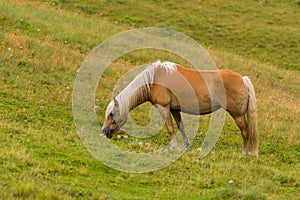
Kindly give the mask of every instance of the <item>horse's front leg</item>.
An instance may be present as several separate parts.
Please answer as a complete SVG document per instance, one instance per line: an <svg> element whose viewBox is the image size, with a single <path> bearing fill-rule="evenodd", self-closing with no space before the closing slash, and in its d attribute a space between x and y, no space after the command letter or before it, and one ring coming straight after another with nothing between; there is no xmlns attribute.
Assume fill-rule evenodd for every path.
<svg viewBox="0 0 300 200"><path fill-rule="evenodd" d="M172 121L172 119L170 111L170 105L164 106L157 104L156 106L162 117L165 122L166 127L168 132L170 136L171 144L170 149L172 149L176 147L177 146L176 137L175 139L174 129Z"/></svg>
<svg viewBox="0 0 300 200"><path fill-rule="evenodd" d="M181 117L180 111L171 110L171 112L176 122L177 126L181 133L184 141L184 146L186 150L190 150L190 142L188 138L186 133L185 133L183 121Z"/></svg>

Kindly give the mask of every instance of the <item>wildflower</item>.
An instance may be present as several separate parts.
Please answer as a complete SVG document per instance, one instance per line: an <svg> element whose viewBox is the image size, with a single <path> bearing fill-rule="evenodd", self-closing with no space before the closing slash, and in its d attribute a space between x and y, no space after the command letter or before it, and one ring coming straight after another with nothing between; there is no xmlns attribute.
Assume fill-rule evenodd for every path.
<svg viewBox="0 0 300 200"><path fill-rule="evenodd" d="M98 106L94 106L94 112L96 112L96 110L100 107Z"/></svg>

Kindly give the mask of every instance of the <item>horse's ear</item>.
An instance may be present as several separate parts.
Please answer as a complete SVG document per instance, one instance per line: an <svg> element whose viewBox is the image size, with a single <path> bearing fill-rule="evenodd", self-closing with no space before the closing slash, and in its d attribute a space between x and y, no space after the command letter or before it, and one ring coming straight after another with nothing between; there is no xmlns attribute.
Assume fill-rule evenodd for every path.
<svg viewBox="0 0 300 200"><path fill-rule="evenodd" d="M119 109L119 102L115 99L117 98L113 97L114 105L114 111L116 111L116 113Z"/></svg>

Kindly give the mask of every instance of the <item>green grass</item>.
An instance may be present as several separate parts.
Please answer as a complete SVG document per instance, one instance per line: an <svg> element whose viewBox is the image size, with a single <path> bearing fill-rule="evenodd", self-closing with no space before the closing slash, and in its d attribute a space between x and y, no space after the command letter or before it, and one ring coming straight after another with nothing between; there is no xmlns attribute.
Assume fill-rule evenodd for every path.
<svg viewBox="0 0 300 200"><path fill-rule="evenodd" d="M253 0L235 1L194 1L188 2L182 1L158 1L154 0L150 1L138 1L134 0L114 1L95 1L93 0L79 1L50 1L45 0L51 4L55 3L56 7L76 11L94 16L102 16L113 23L117 23L127 27L146 27L144 26L166 27L181 31L192 37L204 45L227 51L266 63L273 64L282 68L300 70L299 58L300 50L299 41L300 37L300 33L299 29L300 25L300 7L296 0L276 1L257 1Z"/></svg>
<svg viewBox="0 0 300 200"><path fill-rule="evenodd" d="M299 124L300 102L299 29L300 7L297 1L202 1L197 2L169 1L46 1L0 0L0 169L0 199L297 199L300 185L300 151ZM121 31L143 26L155 26L172 28L181 31L194 38L206 48L219 68L227 68L249 76L255 85L258 104L259 123L260 157L256 159L242 155L242 140L238 129L231 118L227 116L223 132L212 153L200 161L197 150L201 145L210 116L201 117L201 127L192 145L192 149L168 167L159 171L140 174L131 174L114 170L104 165L89 154L76 132L72 114L72 90L77 71L86 55L103 40ZM102 124L105 108L111 97L111 91L119 78L132 67L160 59L175 61L186 65L184 60L175 55L153 50L144 50L130 53L116 60L104 75L96 93L97 115ZM163 129L160 134L152 138L142 139L130 137L128 140L113 138L112 142L123 148L141 152L149 151L167 143L169 137ZM147 124L146 105L134 111L133 116L137 123ZM142 141L151 143L150 147L137 145Z"/></svg>

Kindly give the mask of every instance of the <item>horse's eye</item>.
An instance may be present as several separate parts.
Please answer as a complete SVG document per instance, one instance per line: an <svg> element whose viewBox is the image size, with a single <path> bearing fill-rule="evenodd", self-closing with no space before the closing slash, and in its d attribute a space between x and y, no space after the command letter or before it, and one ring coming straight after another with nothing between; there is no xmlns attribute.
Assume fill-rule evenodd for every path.
<svg viewBox="0 0 300 200"><path fill-rule="evenodd" d="M112 112L108 115L112 118L114 117L114 114Z"/></svg>

